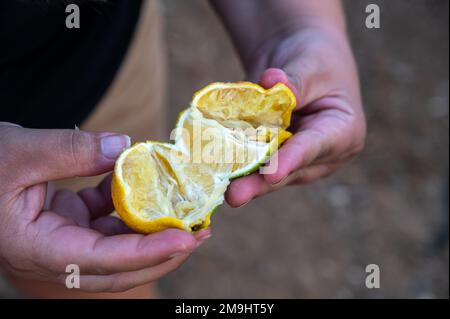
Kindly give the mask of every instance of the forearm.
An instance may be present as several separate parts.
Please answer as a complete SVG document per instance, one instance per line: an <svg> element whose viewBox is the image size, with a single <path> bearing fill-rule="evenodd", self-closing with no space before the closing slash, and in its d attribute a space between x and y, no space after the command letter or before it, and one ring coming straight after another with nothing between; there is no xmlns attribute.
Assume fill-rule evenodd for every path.
<svg viewBox="0 0 450 319"><path fill-rule="evenodd" d="M295 33L310 28L319 28L333 33L345 35L345 19L340 0L323 0L319 1L303 0L231 0L211 0L211 2L222 19L233 39L246 69L255 63L255 56L261 56L261 51L270 51L272 46Z"/></svg>

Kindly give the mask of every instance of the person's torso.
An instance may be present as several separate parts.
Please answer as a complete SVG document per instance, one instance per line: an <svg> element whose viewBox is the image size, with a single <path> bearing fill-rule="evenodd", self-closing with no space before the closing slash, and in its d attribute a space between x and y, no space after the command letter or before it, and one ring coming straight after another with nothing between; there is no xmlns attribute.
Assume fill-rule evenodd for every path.
<svg viewBox="0 0 450 319"><path fill-rule="evenodd" d="M135 29L141 7L141 0L132 0L84 1L79 4L80 12L80 29L70 29L66 27L66 18L69 13L65 13L67 3L58 1L27 1L9 0L0 2L0 120L16 123L26 127L71 128L82 121L99 102L113 80L123 60Z"/></svg>

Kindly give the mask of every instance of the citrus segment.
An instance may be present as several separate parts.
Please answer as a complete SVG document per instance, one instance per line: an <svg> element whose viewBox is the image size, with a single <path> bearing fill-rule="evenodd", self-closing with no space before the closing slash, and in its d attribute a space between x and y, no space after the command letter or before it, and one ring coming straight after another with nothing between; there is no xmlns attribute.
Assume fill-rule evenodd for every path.
<svg viewBox="0 0 450 319"><path fill-rule="evenodd" d="M113 190L112 195L114 204L119 214L130 227L139 230L146 229L146 232L151 232L155 226L152 222L162 219L166 223L170 222L174 227L190 230L194 229L205 222L206 218L215 208L223 202L223 195L229 183L228 179L221 179L205 166L182 162L183 156L173 145L150 142L137 144L121 155L116 164L114 175Z"/></svg>
<svg viewBox="0 0 450 319"><path fill-rule="evenodd" d="M190 107L179 115L174 136L174 144L154 142L137 143L123 153L116 162L112 185L112 195L115 208L125 223L135 230L144 233L150 233L173 227L195 232L208 226L212 212L223 202L226 189L231 179L246 175L256 170L291 134L286 129L289 125L291 115L296 103L294 95L284 84L278 84L268 90L249 82L214 83L197 92L194 96Z"/></svg>

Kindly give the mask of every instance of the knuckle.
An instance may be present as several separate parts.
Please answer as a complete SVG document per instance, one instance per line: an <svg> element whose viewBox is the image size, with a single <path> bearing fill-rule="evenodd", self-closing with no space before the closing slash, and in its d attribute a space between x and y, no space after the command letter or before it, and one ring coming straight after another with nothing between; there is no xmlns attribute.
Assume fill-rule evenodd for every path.
<svg viewBox="0 0 450 319"><path fill-rule="evenodd" d="M20 137L22 128L14 125L0 125L0 180L4 182L0 186L0 192L2 193L11 189L14 185L18 185L24 182L28 176L20 169L29 162L29 157L24 150L24 144Z"/></svg>
<svg viewBox="0 0 450 319"><path fill-rule="evenodd" d="M93 159L89 154L93 154L92 144L93 146L92 140L90 135L84 132L75 130L71 130L64 133L62 138L60 142L60 149L66 149L67 151L66 155L71 163L74 167L78 167L92 163Z"/></svg>
<svg viewBox="0 0 450 319"><path fill-rule="evenodd" d="M63 142L66 144L61 146L64 147L68 147L65 145L69 145L69 155L73 163L75 164L79 163L79 155L78 157L79 152L78 151L80 147L80 136L78 132L76 131L70 131L66 138L67 138L67 140Z"/></svg>
<svg viewBox="0 0 450 319"><path fill-rule="evenodd" d="M350 153L350 158L352 158L354 157L363 151L365 147L366 141L365 137L361 137L355 142L353 144L350 150L349 155Z"/></svg>

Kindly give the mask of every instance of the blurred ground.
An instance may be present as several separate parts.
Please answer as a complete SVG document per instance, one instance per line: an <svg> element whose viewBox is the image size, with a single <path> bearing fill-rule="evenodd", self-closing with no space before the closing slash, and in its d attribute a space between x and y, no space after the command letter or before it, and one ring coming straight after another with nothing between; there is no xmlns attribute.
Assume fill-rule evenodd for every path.
<svg viewBox="0 0 450 319"><path fill-rule="evenodd" d="M180 269L161 281L162 296L171 298L222 297L288 298L375 297L445 297L449 297L448 246L448 208L444 206L448 176L449 129L448 72L449 64L448 29L448 2L432 0L398 1L372 1L346 1L350 33L361 72L362 84L369 127L367 146L363 154L333 177L310 186L290 188L258 199L239 209L221 207L213 217L213 237ZM209 82L242 80L244 75L238 59L222 26L205 0L166 0L164 9L170 62L170 85L171 127L179 110L186 107L192 93ZM381 6L382 27L379 31L364 28L364 7L370 3L377 3ZM373 262L381 267L381 289L365 289L365 266Z"/></svg>

